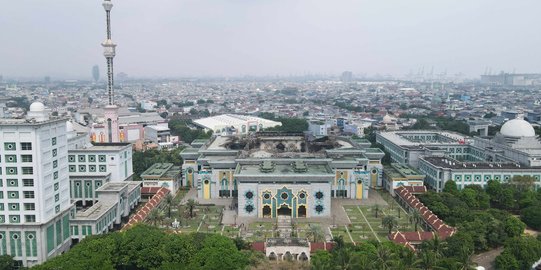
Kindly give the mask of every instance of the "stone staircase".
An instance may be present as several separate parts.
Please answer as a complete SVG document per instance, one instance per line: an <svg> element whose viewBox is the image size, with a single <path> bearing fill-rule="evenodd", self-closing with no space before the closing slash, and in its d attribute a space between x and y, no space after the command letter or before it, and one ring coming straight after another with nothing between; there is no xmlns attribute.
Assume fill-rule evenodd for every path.
<svg viewBox="0 0 541 270"><path fill-rule="evenodd" d="M277 219L277 228L279 232L280 236L280 238L289 238L291 237L292 229L292 218L289 216L278 216Z"/></svg>

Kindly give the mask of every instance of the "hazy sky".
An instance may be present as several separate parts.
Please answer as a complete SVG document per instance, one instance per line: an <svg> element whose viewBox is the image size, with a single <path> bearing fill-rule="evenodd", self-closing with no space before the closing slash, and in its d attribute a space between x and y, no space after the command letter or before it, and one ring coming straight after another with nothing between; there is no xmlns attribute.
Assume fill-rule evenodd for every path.
<svg viewBox="0 0 541 270"><path fill-rule="evenodd" d="M403 75L411 71L416 73L422 66L428 73L433 66L436 74L446 70L451 74L462 72L470 76L476 76L485 72L486 67L492 68L493 74L501 70L523 72L541 72L541 1L537 0L343 0L113 0L112 21L113 41L118 44L115 62L115 73L124 72L133 77L168 76L267 75L337 74L349 69L355 73ZM105 13L99 0L18 0L3 2L0 6L0 73L5 76L42 77L46 75L61 77L91 78L91 67L98 63L103 78L105 66L100 44L105 38Z"/></svg>

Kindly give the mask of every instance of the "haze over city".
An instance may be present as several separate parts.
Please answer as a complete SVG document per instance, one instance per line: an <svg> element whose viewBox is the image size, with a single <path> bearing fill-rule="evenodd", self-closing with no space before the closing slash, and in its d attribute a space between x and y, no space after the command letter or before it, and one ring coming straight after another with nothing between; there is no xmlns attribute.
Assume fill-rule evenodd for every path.
<svg viewBox="0 0 541 270"><path fill-rule="evenodd" d="M538 12L541 8L541 2L533 0L517 1L397 1L332 1L312 0L288 1L284 0L262 1L223 0L209 1L192 0L182 1L135 1L116 1L113 34L118 45L115 71L124 72L133 77L229 76L253 75L258 76L321 74L337 74L349 69L355 74L389 74L399 77L411 72L433 72L463 73L468 77L477 77L490 69L493 74L501 71L529 73L539 72L541 37L535 30L541 22ZM0 20L2 47L0 51L0 73L6 78L42 78L47 75L56 78L91 78L90 68L97 63L104 70L100 42L104 41L102 7L95 1L56 0L52 1L8 1L2 5Z"/></svg>

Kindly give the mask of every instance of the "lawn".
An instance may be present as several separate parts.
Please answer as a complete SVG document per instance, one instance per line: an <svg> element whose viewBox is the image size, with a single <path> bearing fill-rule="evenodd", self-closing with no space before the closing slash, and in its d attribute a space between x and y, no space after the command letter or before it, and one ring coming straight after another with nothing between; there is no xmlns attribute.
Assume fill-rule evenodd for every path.
<svg viewBox="0 0 541 270"><path fill-rule="evenodd" d="M348 234L345 227L343 226L339 226L339 227L331 229L332 235L334 237L342 236L344 242L348 243L352 243L351 239Z"/></svg>
<svg viewBox="0 0 541 270"><path fill-rule="evenodd" d="M221 223L222 214L223 210L223 206L217 206L197 205L193 210L193 217L190 218L189 209L184 205L171 209L171 217L166 217L162 223L167 226L170 227L175 218L180 224L179 230L186 233L195 232L215 232L220 233L222 228ZM165 209L167 216L167 209Z"/></svg>
<svg viewBox="0 0 541 270"><path fill-rule="evenodd" d="M232 238L236 238L235 237L239 236L239 228L236 228L230 225L225 225L223 226L222 235Z"/></svg>
<svg viewBox="0 0 541 270"><path fill-rule="evenodd" d="M382 225L382 220L384 216L391 215L398 218L398 227L393 230L397 229L401 231L412 231L414 226L410 223L408 213L403 210L393 198L389 195L382 194L382 197L388 202L389 206L378 206L379 209L376 217L375 205L363 206L347 205L343 207L351 223L348 227L349 234L344 236L344 239L349 239L350 234L354 242L366 240L371 240L388 241L388 229ZM335 229L333 233L339 230Z"/></svg>

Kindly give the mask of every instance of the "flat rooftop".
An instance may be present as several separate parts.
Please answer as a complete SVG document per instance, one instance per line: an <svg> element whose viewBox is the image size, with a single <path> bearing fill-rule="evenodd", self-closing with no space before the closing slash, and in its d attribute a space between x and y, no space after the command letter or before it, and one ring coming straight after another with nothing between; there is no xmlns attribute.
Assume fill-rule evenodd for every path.
<svg viewBox="0 0 541 270"><path fill-rule="evenodd" d="M24 119L5 118L1 118L0 121L0 126L4 125L7 126L11 126L15 125L20 126L38 126L46 124L58 122L62 121L65 122L69 120L69 118L65 117L51 117L50 115L49 120L41 121L35 121Z"/></svg>
<svg viewBox="0 0 541 270"><path fill-rule="evenodd" d="M393 163L392 163L390 167L386 165L383 172L391 177L402 178L402 177L406 178L410 177L411 178L419 177L417 178L423 178L426 176L425 175L417 171L411 167L405 164Z"/></svg>
<svg viewBox="0 0 541 270"><path fill-rule="evenodd" d="M95 190L97 191L95 192L119 192L126 187L128 187L129 192L138 186L141 185L141 181L124 181L122 182L109 182Z"/></svg>
<svg viewBox="0 0 541 270"><path fill-rule="evenodd" d="M197 153L199 152L199 148L186 148L180 153Z"/></svg>
<svg viewBox="0 0 541 270"><path fill-rule="evenodd" d="M309 247L309 243L307 239L303 238L268 238L266 241L266 245L267 247L280 246L294 246Z"/></svg>
<svg viewBox="0 0 541 270"><path fill-rule="evenodd" d="M100 200L92 206L86 209L77 211L75 217L75 221L80 220L91 220L93 221L98 219L101 217L118 203L111 201Z"/></svg>
<svg viewBox="0 0 541 270"><path fill-rule="evenodd" d="M321 175L332 174L332 171L327 163L316 163L306 162L303 160L296 160L292 159L288 162L283 160L264 160L254 164L240 164L235 175L240 176L266 176L273 175L292 176Z"/></svg>
<svg viewBox="0 0 541 270"><path fill-rule="evenodd" d="M493 162L461 162L451 158L439 157L425 157L421 158L428 162L438 167L452 169L485 170L491 170L495 171L500 170L526 170L530 169L535 170L541 170L540 166L534 167L524 166L517 163Z"/></svg>
<svg viewBox="0 0 541 270"><path fill-rule="evenodd" d="M440 145L459 144L463 144L470 137L452 132L447 131L429 130L399 130L401 131L380 132L378 135L392 142L397 145L409 147L425 145ZM447 141L423 141L421 142L412 140L407 138L409 136L414 136L417 135L433 135L440 136Z"/></svg>
<svg viewBox="0 0 541 270"><path fill-rule="evenodd" d="M158 131L170 131L170 129L168 127L159 125L152 125L148 126L145 127L153 129L155 130Z"/></svg>
<svg viewBox="0 0 541 270"><path fill-rule="evenodd" d="M94 151L98 152L111 151L118 151L124 149L128 146L131 146L131 143L93 143L92 146L86 148L82 148L70 150L70 152L85 151Z"/></svg>
<svg viewBox="0 0 541 270"><path fill-rule="evenodd" d="M173 178L180 173L180 167L178 166L174 166L174 164L170 163L155 163L149 168L141 174L142 179L143 178Z"/></svg>

